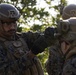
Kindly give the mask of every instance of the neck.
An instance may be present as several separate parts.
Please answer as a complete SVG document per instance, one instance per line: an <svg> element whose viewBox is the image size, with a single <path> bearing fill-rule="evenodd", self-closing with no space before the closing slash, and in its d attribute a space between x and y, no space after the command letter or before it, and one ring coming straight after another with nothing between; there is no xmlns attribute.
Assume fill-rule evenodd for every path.
<svg viewBox="0 0 76 75"><path fill-rule="evenodd" d="M66 42L62 42L61 45L61 49L64 55L65 53L66 55L66 53L70 47L70 44L66 44Z"/></svg>

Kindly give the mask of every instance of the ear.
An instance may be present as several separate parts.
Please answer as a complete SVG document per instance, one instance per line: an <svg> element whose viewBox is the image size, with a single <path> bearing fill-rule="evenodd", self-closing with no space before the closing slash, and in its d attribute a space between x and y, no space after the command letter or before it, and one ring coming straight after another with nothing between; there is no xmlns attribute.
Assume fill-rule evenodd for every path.
<svg viewBox="0 0 76 75"><path fill-rule="evenodd" d="M66 44L66 42L62 42L61 45L61 50L63 53L64 54L67 52L70 46L70 44Z"/></svg>

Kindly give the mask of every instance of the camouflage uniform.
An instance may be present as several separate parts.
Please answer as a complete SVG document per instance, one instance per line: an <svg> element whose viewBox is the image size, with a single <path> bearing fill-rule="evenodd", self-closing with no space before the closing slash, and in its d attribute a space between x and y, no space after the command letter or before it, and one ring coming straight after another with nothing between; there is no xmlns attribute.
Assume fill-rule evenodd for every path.
<svg viewBox="0 0 76 75"><path fill-rule="evenodd" d="M64 55L63 54L60 49L60 46L58 46L54 45L56 46L51 46L49 50L49 57L47 61L45 67L46 65L46 69L49 75L76 75L76 47L68 52L66 53L68 54Z"/></svg>
<svg viewBox="0 0 76 75"><path fill-rule="evenodd" d="M46 63L46 69L49 75L76 75L76 18L69 18L71 19L63 20L61 27L60 25L61 30L60 28L58 32L62 35L62 39L60 39L60 40L56 42L54 46L50 47L49 52L49 57ZM66 47L69 45L70 47L66 49L68 50L64 53L62 50L61 45L62 42L65 42L66 44L65 48Z"/></svg>
<svg viewBox="0 0 76 75"><path fill-rule="evenodd" d="M62 75L76 75L76 47L72 49L71 49L66 56L64 65L62 73Z"/></svg>
<svg viewBox="0 0 76 75"><path fill-rule="evenodd" d="M13 39L5 39L1 37L0 38L0 75L44 75L41 65L37 57L33 58L34 59L29 59L26 55L26 54L29 50L29 48L30 50L32 46L34 41L36 40L39 35L40 34L34 34L34 35L30 32L26 33L24 33L21 35L22 34L17 35L15 40Z"/></svg>
<svg viewBox="0 0 76 75"><path fill-rule="evenodd" d="M57 42L57 43L49 48L49 56L47 61L46 62L45 66L47 71L49 75L60 75L62 71L63 64L64 60L64 57L62 51L60 49L60 44L57 44L60 42Z"/></svg>
<svg viewBox="0 0 76 75"><path fill-rule="evenodd" d="M72 18L62 21L66 23L64 25L68 27L64 32L66 33L61 36L63 36L63 40L66 41L67 45L68 47L69 45L69 47L65 53L64 55L65 57L64 65L63 66L62 75L76 75L76 18ZM67 23L69 24L66 24ZM64 27L63 28L64 30ZM63 30L62 29L62 31L63 31Z"/></svg>

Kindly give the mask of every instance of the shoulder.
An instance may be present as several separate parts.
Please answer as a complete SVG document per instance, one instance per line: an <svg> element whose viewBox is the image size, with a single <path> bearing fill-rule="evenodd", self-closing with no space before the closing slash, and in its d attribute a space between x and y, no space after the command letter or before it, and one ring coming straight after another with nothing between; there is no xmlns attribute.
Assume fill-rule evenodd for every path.
<svg viewBox="0 0 76 75"><path fill-rule="evenodd" d="M67 60L66 61L64 65L62 75L76 75L76 55L75 55Z"/></svg>

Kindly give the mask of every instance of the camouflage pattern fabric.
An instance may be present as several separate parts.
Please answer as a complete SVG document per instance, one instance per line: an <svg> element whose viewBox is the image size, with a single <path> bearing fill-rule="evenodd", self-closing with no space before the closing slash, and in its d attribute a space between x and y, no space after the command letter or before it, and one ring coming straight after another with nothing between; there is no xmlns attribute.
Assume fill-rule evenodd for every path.
<svg viewBox="0 0 76 75"><path fill-rule="evenodd" d="M69 59L68 59L64 65L62 73L62 75L76 75L76 55L73 56Z"/></svg>
<svg viewBox="0 0 76 75"><path fill-rule="evenodd" d="M70 50L66 56L65 61L63 68L62 75L76 75L76 46L74 49Z"/></svg>
<svg viewBox="0 0 76 75"><path fill-rule="evenodd" d="M37 57L36 57L32 59L27 58L26 54L29 50L27 45L25 41L21 38L18 39L14 41L9 41L5 39L1 38L3 39L0 38L0 75L44 75L42 67Z"/></svg>
<svg viewBox="0 0 76 75"><path fill-rule="evenodd" d="M55 45L51 47L50 46L49 53L49 57L47 61L45 67L46 65L46 69L48 73L48 75L76 75L76 47L74 47L72 48L74 49L70 48L71 50L68 51L66 55L63 55L61 51L60 50L60 46L57 46L60 44L56 45Z"/></svg>
<svg viewBox="0 0 76 75"><path fill-rule="evenodd" d="M56 45L52 46L51 46L49 50L49 56L47 61L45 65L47 71L49 75L61 75L63 64L64 58L62 52L60 50L60 46Z"/></svg>

